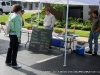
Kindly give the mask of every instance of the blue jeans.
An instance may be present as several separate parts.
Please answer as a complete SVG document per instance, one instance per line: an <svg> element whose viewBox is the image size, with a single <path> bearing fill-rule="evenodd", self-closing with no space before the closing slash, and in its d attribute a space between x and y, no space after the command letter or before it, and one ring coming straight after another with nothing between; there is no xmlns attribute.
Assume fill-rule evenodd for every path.
<svg viewBox="0 0 100 75"><path fill-rule="evenodd" d="M47 26L46 25L45 29L52 30L53 32L53 27Z"/></svg>
<svg viewBox="0 0 100 75"><path fill-rule="evenodd" d="M52 30L53 33L53 27L47 26L46 25L45 29ZM52 44L52 38L49 45L49 48Z"/></svg>
<svg viewBox="0 0 100 75"><path fill-rule="evenodd" d="M92 53L92 42L94 39L94 51L97 52L98 50L98 37L100 33L100 32L93 32L91 31L89 35L89 39L88 40L90 50Z"/></svg>

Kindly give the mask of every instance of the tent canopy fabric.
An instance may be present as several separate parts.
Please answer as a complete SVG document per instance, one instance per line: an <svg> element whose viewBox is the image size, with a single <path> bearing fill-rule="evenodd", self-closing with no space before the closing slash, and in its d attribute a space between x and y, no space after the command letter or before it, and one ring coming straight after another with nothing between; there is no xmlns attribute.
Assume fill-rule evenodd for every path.
<svg viewBox="0 0 100 75"><path fill-rule="evenodd" d="M69 5L92 5L99 6L100 4L100 0L69 0ZM12 1L16 1L29 2L36 2L47 3L60 4L67 4L67 0L13 0ZM0 0L1 1L11 1L11 0Z"/></svg>
<svg viewBox="0 0 100 75"><path fill-rule="evenodd" d="M69 0L69 5L92 5L99 6L100 0ZM67 4L67 0L22 0L20 1L27 2L36 2L47 3L60 4Z"/></svg>
<svg viewBox="0 0 100 75"><path fill-rule="evenodd" d="M1 1L23 1L21 0L0 0Z"/></svg>
<svg viewBox="0 0 100 75"><path fill-rule="evenodd" d="M99 2L100 0L69 0L69 5L94 5L98 6L99 4ZM48 3L61 4L67 4L67 0L42 0L39 2Z"/></svg>
<svg viewBox="0 0 100 75"><path fill-rule="evenodd" d="M40 2L42 0L20 0L23 2Z"/></svg>

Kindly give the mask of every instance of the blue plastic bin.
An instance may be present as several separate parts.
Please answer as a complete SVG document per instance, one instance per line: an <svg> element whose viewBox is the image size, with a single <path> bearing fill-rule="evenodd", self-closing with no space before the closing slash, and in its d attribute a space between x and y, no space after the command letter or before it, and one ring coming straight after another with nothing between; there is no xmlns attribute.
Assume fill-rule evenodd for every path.
<svg viewBox="0 0 100 75"><path fill-rule="evenodd" d="M85 47L84 45L76 45L76 49L75 53L82 55L84 55Z"/></svg>
<svg viewBox="0 0 100 75"><path fill-rule="evenodd" d="M52 38L52 46L60 47L64 47L64 42L62 42L62 40L54 38Z"/></svg>

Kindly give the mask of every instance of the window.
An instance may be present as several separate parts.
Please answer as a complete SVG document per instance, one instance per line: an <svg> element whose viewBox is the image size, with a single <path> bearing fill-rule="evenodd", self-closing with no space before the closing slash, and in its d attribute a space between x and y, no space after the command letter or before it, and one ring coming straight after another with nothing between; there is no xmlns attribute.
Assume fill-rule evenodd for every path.
<svg viewBox="0 0 100 75"><path fill-rule="evenodd" d="M24 2L23 4L24 8L27 8L27 2Z"/></svg>
<svg viewBox="0 0 100 75"><path fill-rule="evenodd" d="M10 6L10 2L6 2L7 6Z"/></svg>
<svg viewBox="0 0 100 75"><path fill-rule="evenodd" d="M21 1L12 1L12 3L11 1L12 5L16 4L20 4L21 6Z"/></svg>
<svg viewBox="0 0 100 75"><path fill-rule="evenodd" d="M6 6L5 2L2 2L2 6Z"/></svg>
<svg viewBox="0 0 100 75"><path fill-rule="evenodd" d="M38 3L35 3L35 7L38 7L39 6Z"/></svg>

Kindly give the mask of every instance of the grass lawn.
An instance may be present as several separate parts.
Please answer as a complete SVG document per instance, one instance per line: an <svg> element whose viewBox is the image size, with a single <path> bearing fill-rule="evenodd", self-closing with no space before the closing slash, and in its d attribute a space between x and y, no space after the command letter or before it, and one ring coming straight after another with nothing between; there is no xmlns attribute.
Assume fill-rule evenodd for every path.
<svg viewBox="0 0 100 75"><path fill-rule="evenodd" d="M76 34L82 37L88 37L89 35L89 31L77 30L75 30L75 34ZM57 27L53 28L56 29L64 31L64 28L55 28ZM45 28L43 26L39 26L39 28ZM72 29L68 29L68 31L74 31Z"/></svg>
<svg viewBox="0 0 100 75"><path fill-rule="evenodd" d="M77 30L76 29L75 33L80 36L84 37L88 37L89 33L89 31ZM0 22L6 22L8 19L9 15L0 15ZM23 18L24 20L28 18L30 18L32 13L31 14L29 13L25 14L24 13ZM32 25L30 24L26 22L25 21L25 26L23 27L27 27ZM64 31L64 28L56 28L56 27L53 29L58 29ZM39 26L39 28L43 28L43 26ZM68 29L68 31L73 31L70 29Z"/></svg>
<svg viewBox="0 0 100 75"><path fill-rule="evenodd" d="M0 22L6 22L8 20L9 16L10 15L0 15ZM31 14L29 13L25 14L24 13L23 18L24 20L31 17ZM32 25L26 22L24 22L25 24L24 28L25 27L31 26Z"/></svg>

